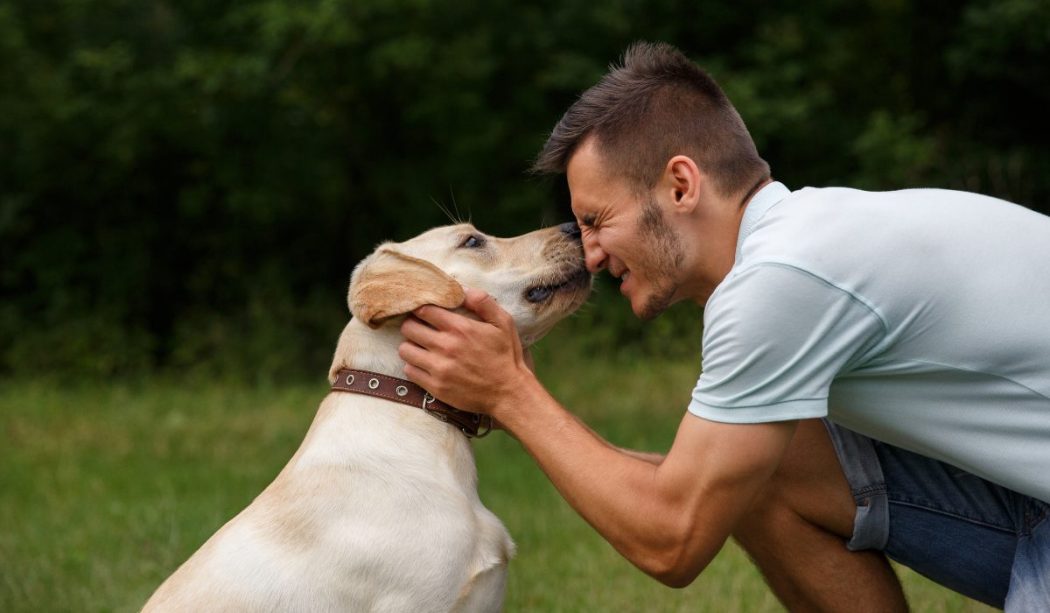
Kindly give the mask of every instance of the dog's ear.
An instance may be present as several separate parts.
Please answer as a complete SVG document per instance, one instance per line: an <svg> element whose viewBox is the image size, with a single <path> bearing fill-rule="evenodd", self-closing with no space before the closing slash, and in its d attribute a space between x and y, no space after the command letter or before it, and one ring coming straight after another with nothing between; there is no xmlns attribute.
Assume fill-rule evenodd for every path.
<svg viewBox="0 0 1050 613"><path fill-rule="evenodd" d="M363 321L371 328L377 328L390 318L406 314L424 304L432 304L447 308L462 306L465 296L462 286L454 279L429 262L399 252L389 248L381 248L377 252L359 264L352 274L348 297L349 308L353 316Z"/></svg>

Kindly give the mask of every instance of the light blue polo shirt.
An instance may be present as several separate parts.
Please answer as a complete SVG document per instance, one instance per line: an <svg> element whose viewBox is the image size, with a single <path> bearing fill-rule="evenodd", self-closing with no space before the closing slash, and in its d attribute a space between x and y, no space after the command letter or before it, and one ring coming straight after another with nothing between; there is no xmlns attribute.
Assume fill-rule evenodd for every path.
<svg viewBox="0 0 1050 613"><path fill-rule="evenodd" d="M1017 491L1050 502L1050 217L986 196L948 190L918 189L879 193L839 188L790 190L774 182L757 193L748 205L741 224L735 265L710 298L704 311L703 368L688 410L701 417L719 422L754 423L825 416L856 432L949 463Z"/></svg>

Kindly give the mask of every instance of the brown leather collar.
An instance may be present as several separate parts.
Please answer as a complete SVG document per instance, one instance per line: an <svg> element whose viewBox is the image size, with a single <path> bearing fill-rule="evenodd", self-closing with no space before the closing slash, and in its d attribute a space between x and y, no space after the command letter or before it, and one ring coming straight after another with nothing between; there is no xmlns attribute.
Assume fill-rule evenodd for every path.
<svg viewBox="0 0 1050 613"><path fill-rule="evenodd" d="M331 390L362 394L385 399L421 409L433 417L456 427L464 433L468 438L483 437L491 432L491 418L485 415L463 411L452 407L436 399L421 387L409 381L373 372L350 369L341 369L337 374L335 382L331 386Z"/></svg>

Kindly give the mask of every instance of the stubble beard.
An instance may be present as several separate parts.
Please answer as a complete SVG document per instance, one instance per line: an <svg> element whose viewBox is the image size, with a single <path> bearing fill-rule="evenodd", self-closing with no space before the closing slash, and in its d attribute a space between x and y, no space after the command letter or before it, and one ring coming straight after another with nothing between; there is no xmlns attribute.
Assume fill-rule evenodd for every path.
<svg viewBox="0 0 1050 613"><path fill-rule="evenodd" d="M643 260L644 267L649 276L652 291L638 316L641 320L650 320L662 313L671 305L678 287L676 280L684 258L684 251L679 236L665 220L655 199L651 196L644 202L639 223L639 234L644 244L652 245L652 249L646 250Z"/></svg>

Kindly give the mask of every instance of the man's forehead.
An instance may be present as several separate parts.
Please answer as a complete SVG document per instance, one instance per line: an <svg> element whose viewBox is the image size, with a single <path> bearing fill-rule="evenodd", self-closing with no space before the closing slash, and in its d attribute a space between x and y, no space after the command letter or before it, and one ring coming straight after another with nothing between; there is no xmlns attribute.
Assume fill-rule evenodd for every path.
<svg viewBox="0 0 1050 613"><path fill-rule="evenodd" d="M567 161L566 174L570 181L574 178L579 179L585 179L604 174L604 158L599 149L596 138L592 136L585 139L577 146Z"/></svg>
<svg viewBox="0 0 1050 613"><path fill-rule="evenodd" d="M580 145L569 159L566 170L566 176L570 193L571 207L578 220L596 207L596 199L600 199L602 191L609 187L609 179L603 165L602 157L598 151L594 138L589 138Z"/></svg>

